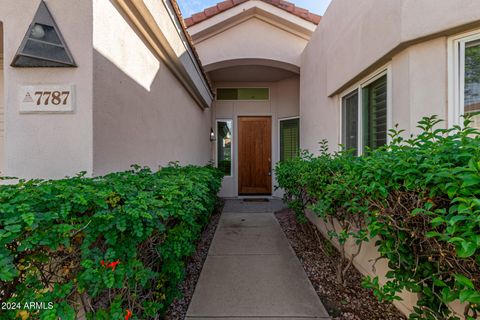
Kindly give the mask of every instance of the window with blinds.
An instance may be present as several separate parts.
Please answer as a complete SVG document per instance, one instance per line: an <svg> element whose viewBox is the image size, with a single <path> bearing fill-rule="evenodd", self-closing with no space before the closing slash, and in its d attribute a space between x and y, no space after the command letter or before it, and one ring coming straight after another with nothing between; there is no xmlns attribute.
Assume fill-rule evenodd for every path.
<svg viewBox="0 0 480 320"><path fill-rule="evenodd" d="M299 122L299 118L295 119L281 120L280 123L280 161L285 161L293 158L299 156L300 152L300 143Z"/></svg>
<svg viewBox="0 0 480 320"><path fill-rule="evenodd" d="M364 147L368 147L373 150L387 144L387 76L385 75L362 89L363 121L363 142Z"/></svg>
<svg viewBox="0 0 480 320"><path fill-rule="evenodd" d="M347 150L354 150L354 154L357 155L358 145L358 90L353 92L342 98L342 143L346 151Z"/></svg>

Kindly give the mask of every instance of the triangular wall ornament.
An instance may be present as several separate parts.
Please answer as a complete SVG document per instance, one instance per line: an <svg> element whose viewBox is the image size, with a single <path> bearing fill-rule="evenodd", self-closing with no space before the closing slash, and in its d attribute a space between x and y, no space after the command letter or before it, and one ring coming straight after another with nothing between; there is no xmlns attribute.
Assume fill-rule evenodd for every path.
<svg viewBox="0 0 480 320"><path fill-rule="evenodd" d="M42 0L31 24L11 64L12 67L76 67L74 60L62 36L60 31L53 18L44 1Z"/></svg>

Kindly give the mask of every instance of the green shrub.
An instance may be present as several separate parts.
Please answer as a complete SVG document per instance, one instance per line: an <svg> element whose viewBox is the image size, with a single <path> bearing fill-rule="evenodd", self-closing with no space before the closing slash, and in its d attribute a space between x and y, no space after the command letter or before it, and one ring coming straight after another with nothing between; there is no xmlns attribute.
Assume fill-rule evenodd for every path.
<svg viewBox="0 0 480 320"><path fill-rule="evenodd" d="M195 243L213 210L222 175L218 170L210 167L189 167L168 166L155 173L145 168L94 178L87 178L82 175L58 181L21 181L18 185L0 186L0 301L14 303L15 310L0 310L0 319L24 318L37 319L74 319L77 312L84 311L90 319L124 319L128 308L133 314L132 319L147 319L163 312L178 294L177 286L184 276L185 259L195 251ZM45 306L40 310L26 309L24 304L29 302L44 302Z"/></svg>
<svg viewBox="0 0 480 320"><path fill-rule="evenodd" d="M366 152L364 156L355 157L347 150L329 155L323 142L321 155L317 157L307 154L302 157L278 165L276 169L279 186L285 189L285 199L298 215L303 215L307 209L312 210L330 226L329 235L340 243L341 253L343 258L338 267L337 276L340 283L345 283L344 275L355 255L347 256L344 249L347 240L354 240L359 246L364 242L378 236L377 246L382 258L387 258L389 262L388 282L382 286L378 284L378 278L365 278L364 285L372 290L379 299L391 301L399 298L397 294L404 289L419 294L419 300L410 319L455 319L447 305L457 299L466 305L464 315L469 319L477 319L480 309L480 137L477 131L468 127L470 121L466 119L464 128L436 129L439 122L435 116L418 122L422 133L409 139L402 139L401 131L391 130L391 144L379 149ZM339 222L341 229L333 227L334 220Z"/></svg>

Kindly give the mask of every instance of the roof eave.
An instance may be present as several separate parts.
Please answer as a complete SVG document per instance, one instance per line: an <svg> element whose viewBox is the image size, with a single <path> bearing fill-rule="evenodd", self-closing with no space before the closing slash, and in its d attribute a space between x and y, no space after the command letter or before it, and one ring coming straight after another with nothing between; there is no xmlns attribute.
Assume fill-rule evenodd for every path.
<svg viewBox="0 0 480 320"><path fill-rule="evenodd" d="M173 28L178 30L173 33L167 30L167 34L162 30L149 7L143 1L127 0L116 0L119 6L135 28L140 36L148 43L155 53L165 64L168 68L190 95L199 107L203 109L210 107L214 97L212 87L208 80L198 57L191 53L194 49L191 41L184 41L188 38L185 27L178 27L184 23L178 13L172 13L178 10L178 5L175 11L174 0L166 0L162 2L174 24ZM181 58L172 46L171 41L181 41L185 46L186 51L189 52L185 59Z"/></svg>
<svg viewBox="0 0 480 320"><path fill-rule="evenodd" d="M202 11L192 15L192 16L185 19L185 24L188 29L193 26L240 5L241 5L251 0L226 0L218 3L214 6L209 7ZM318 25L321 20L321 16L313 13L303 8L295 6L293 3L281 0L259 0L272 6L280 9L300 18L316 25Z"/></svg>

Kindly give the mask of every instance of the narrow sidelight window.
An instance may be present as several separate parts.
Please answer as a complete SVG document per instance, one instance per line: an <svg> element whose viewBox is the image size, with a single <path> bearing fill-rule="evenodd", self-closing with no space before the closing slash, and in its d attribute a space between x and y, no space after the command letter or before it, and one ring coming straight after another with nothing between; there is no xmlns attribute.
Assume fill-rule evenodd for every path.
<svg viewBox="0 0 480 320"><path fill-rule="evenodd" d="M293 158L299 156L300 152L300 143L299 122L299 118L294 119L280 120L280 161L285 161Z"/></svg>
<svg viewBox="0 0 480 320"><path fill-rule="evenodd" d="M362 89L362 99L363 113L362 117L363 121L363 142L364 147L368 147L371 149L375 149L387 144L387 76L385 75Z"/></svg>
<svg viewBox="0 0 480 320"><path fill-rule="evenodd" d="M232 120L217 120L217 167L227 176L232 176L232 132L233 124Z"/></svg>
<svg viewBox="0 0 480 320"><path fill-rule="evenodd" d="M464 80L464 84L463 93L464 91L463 112L464 115L470 115L472 121L471 126L480 129L480 40L465 43L464 54L464 72L463 76Z"/></svg>
<svg viewBox="0 0 480 320"><path fill-rule="evenodd" d="M353 155L357 155L358 145L358 90L355 91L342 98L342 143L346 151L347 150L355 150Z"/></svg>

